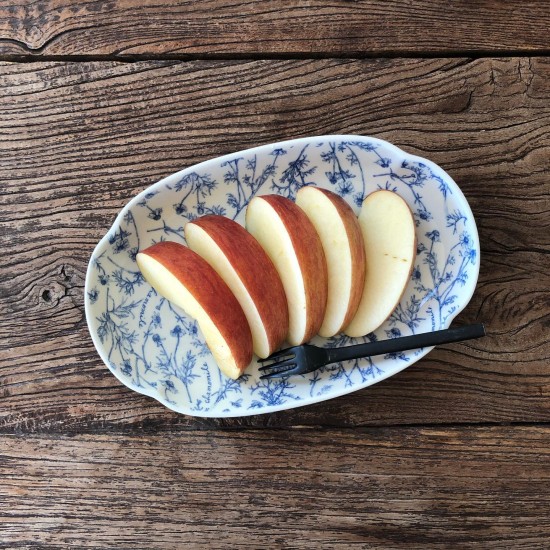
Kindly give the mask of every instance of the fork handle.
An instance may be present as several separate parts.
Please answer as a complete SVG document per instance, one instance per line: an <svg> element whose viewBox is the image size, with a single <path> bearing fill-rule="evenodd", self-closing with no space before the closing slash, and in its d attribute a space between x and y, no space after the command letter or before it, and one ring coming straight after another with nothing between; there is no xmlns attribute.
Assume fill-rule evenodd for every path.
<svg viewBox="0 0 550 550"><path fill-rule="evenodd" d="M459 327L385 340L372 342L339 348L327 348L327 364L358 358L398 352L456 342L483 337L486 333L483 323L467 325Z"/></svg>

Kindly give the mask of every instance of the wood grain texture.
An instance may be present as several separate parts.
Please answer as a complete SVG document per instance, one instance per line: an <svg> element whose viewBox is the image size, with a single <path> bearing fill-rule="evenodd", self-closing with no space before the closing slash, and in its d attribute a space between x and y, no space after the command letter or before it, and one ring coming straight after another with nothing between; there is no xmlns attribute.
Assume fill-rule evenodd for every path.
<svg viewBox="0 0 550 550"><path fill-rule="evenodd" d="M0 454L1 548L113 548L133 550L175 548L451 548L544 548L550 536L550 429L546 427L458 428L413 428L321 431L313 430L278 430L217 431L141 436L106 435L48 436L3 436Z"/></svg>
<svg viewBox="0 0 550 550"><path fill-rule="evenodd" d="M344 426L463 422L546 422L550 419L549 320L550 183L550 62L547 58L469 59L238 61L0 64L0 252L0 310L0 429L6 433L33 432L157 431L224 426ZM439 349L402 374L364 391L314 406L266 416L221 421L192 419L171 413L152 400L127 390L107 371L92 346L85 323L82 293L87 262L94 247L123 205L146 186L181 168L225 153L281 139L327 133L355 133L382 137L409 151L430 158L445 168L464 190L476 217L482 244L480 281L474 298L458 322L485 321L490 335L485 339Z"/></svg>
<svg viewBox="0 0 550 550"><path fill-rule="evenodd" d="M486 0L481 2L436 0L355 0L271 0L261 1L209 0L92 0L85 2L74 0L15 0L0 6L0 55L47 55L52 56L87 55L133 56L188 55L192 56L233 55L379 55L444 54L460 52L513 52L519 50L544 53L548 51L548 29L550 22L550 4L533 0L518 3Z"/></svg>

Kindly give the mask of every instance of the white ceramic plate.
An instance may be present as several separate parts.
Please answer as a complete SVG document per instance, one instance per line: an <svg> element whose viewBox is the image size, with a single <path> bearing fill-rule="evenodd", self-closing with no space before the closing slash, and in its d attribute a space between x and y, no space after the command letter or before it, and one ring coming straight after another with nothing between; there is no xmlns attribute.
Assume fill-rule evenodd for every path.
<svg viewBox="0 0 550 550"><path fill-rule="evenodd" d="M330 189L343 197L358 214L364 196L377 189L389 189L398 193L408 202L414 214L417 228L418 250L412 277L401 302L389 320L374 333L356 340L340 335L330 339L316 338L313 343L323 346L338 346L446 328L469 301L474 291L479 271L479 240L474 218L465 197L450 176L432 162L409 154L384 141L370 137L333 135L294 140L255 148L207 161L175 173L146 189L126 205L92 254L86 277L85 306L87 320L92 339L102 359L116 377L129 388L155 398L174 411L190 415L208 417L230 417L272 412L326 400L361 389L395 374L417 361L431 350L426 349L337 364L307 375L268 381L259 380L256 363L238 380L230 380L220 373L194 322L181 311L160 297L142 278L135 261L137 252L162 239L185 243L183 230L187 221L208 213L222 214L243 223L246 205L255 194L275 193L292 198L300 187L311 184Z"/></svg>

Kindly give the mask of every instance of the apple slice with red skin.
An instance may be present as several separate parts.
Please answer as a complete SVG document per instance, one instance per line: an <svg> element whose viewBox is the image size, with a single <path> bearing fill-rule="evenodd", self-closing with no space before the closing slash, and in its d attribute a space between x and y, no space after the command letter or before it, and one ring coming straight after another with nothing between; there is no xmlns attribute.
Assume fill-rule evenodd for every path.
<svg viewBox="0 0 550 550"><path fill-rule="evenodd" d="M360 305L354 318L345 329L346 334L353 337L363 336L373 331L386 321L400 301L410 279L416 253L416 236L414 218L408 205L399 195L391 191L381 190L372 193L364 200L359 218L365 246L366 262L366 278Z"/></svg>
<svg viewBox="0 0 550 550"><path fill-rule="evenodd" d="M185 311L189 316L196 320L208 346L221 371L230 378L237 379L251 362L253 354L251 332L242 308L228 286L209 264L197 254L182 244L171 242L160 242L137 254L137 263L146 281L162 296Z"/></svg>
<svg viewBox="0 0 550 550"><path fill-rule="evenodd" d="M261 358L265 358L279 348L287 335L289 326L288 307L282 282L271 260L257 241L240 224L226 217L217 215L206 215L185 225L185 235L189 247L208 262L227 284L241 305L249 324L252 334L254 352Z"/></svg>
<svg viewBox="0 0 550 550"><path fill-rule="evenodd" d="M342 197L331 191L312 186L307 186L300 189L296 196L296 203L307 215L320 237L327 262L328 276L328 297L325 315L319 334L324 337L330 337L342 331L352 320L358 308L363 292L365 277L365 249L360 225L354 212Z"/></svg>
<svg viewBox="0 0 550 550"><path fill-rule="evenodd" d="M272 261L282 281L288 303L289 319L289 328L287 340L290 345L299 345L309 340L318 333L324 318L328 291L327 268L321 241L313 225L303 211L290 199L276 195L255 196L249 203L246 213L246 228L260 244Z"/></svg>

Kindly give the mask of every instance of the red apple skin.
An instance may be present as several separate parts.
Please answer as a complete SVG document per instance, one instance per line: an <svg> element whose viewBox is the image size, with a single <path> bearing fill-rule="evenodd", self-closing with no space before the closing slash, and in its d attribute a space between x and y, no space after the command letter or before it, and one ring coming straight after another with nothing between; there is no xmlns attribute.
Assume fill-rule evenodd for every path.
<svg viewBox="0 0 550 550"><path fill-rule="evenodd" d="M365 268L366 264L366 257L363 238L361 228L357 217L347 202L341 197L335 193L326 189L318 188L332 203L339 213L344 223L350 246L352 266L357 266L357 268L352 270L353 275L351 291L348 310L341 327L340 331L351 322L359 306L362 296L366 272Z"/></svg>
<svg viewBox="0 0 550 550"><path fill-rule="evenodd" d="M252 359L252 337L247 320L239 303L225 282L206 261L197 254L182 244L167 241L157 243L141 252L156 260L172 273L190 292L213 321L231 350L237 366L243 371L250 363Z"/></svg>
<svg viewBox="0 0 550 550"><path fill-rule="evenodd" d="M289 329L289 318L288 307L285 293L281 280L273 263L256 239L238 223L226 217L215 215L207 215L190 222L202 228L215 242L225 255L248 291L264 324L268 338L271 355L284 341Z"/></svg>
<svg viewBox="0 0 550 550"><path fill-rule="evenodd" d="M306 328L303 342L307 342L317 334L322 324L326 308L328 293L328 276L326 260L320 238L312 223L303 211L290 199L277 195L272 194L261 196L277 213L287 230L299 264L302 270L306 297Z"/></svg>

